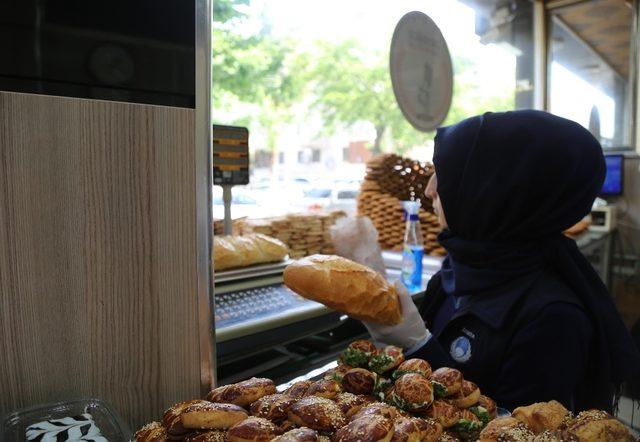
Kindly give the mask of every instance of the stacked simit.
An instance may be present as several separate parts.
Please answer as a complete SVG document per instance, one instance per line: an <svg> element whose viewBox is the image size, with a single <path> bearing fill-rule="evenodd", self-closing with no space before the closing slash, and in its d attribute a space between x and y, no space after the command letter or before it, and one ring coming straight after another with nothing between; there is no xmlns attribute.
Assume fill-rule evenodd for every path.
<svg viewBox="0 0 640 442"><path fill-rule="evenodd" d="M403 212L401 201L416 199L421 200L422 204L419 214L419 218L426 252L433 255L443 255L447 253L437 242L437 235L440 231L439 225L430 203L423 195L430 177L433 173L433 166L404 158L394 154L384 154L374 158L367 163L367 172L358 197L358 215L370 217L379 233L379 243L383 249L401 250L403 246L405 225L402 216Z"/></svg>

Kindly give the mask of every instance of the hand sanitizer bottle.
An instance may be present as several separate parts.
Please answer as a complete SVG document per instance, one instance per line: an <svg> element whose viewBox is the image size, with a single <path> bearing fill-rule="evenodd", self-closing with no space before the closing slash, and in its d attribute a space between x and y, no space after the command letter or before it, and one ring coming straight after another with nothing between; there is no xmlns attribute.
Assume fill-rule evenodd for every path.
<svg viewBox="0 0 640 442"><path fill-rule="evenodd" d="M403 201L403 206L406 213L406 226L404 240L401 273L402 281L405 285L410 293L419 292L422 288L422 261L424 254L424 247L418 213L419 213L420 201Z"/></svg>

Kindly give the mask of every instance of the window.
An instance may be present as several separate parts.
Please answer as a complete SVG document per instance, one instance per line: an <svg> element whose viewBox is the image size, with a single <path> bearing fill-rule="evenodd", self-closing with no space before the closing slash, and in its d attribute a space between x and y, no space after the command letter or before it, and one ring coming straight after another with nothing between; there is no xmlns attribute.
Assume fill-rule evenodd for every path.
<svg viewBox="0 0 640 442"><path fill-rule="evenodd" d="M530 60L531 6L529 0L510 0L506 8L485 7L493 2L466 0L403 0L382 2L329 0L319 1L279 0L220 0L225 12L214 16L213 61L213 118L217 123L248 126L251 134L252 180L246 192L255 196L258 205L276 213L308 210L310 198L332 198L342 181L358 182L364 179L367 161L382 152L392 152L420 160L430 160L433 147L433 135L416 131L405 119L396 103L389 77L389 48L394 29L400 18L409 11L418 10L427 13L442 30L452 55L455 77L453 102L445 123L451 124L486 111L501 111L530 106L532 64ZM273 153L273 161L256 161L255 148ZM354 198L344 198L344 204L351 204L354 213L356 206ZM296 181L295 177L305 177L305 182Z"/></svg>
<svg viewBox="0 0 640 442"><path fill-rule="evenodd" d="M551 32L550 39L551 61L549 68L549 111L575 121L589 129L605 148L618 148L630 145L630 128L629 53L632 15L631 10L624 2L611 2L593 1L554 10L551 14Z"/></svg>

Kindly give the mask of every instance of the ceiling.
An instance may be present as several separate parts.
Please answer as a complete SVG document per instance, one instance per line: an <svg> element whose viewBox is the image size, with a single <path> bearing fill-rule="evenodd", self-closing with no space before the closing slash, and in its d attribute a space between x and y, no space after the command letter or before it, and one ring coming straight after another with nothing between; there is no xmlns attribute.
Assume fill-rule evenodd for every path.
<svg viewBox="0 0 640 442"><path fill-rule="evenodd" d="M553 14L560 18L564 25L586 43L592 49L599 54L604 61L623 77L627 77L629 70L629 57L632 21L632 11L625 0L591 0L555 10Z"/></svg>

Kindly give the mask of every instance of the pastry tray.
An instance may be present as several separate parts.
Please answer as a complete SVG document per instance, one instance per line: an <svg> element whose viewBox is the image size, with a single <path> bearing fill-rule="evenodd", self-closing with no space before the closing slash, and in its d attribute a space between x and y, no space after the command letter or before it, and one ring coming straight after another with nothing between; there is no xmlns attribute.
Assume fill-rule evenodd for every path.
<svg viewBox="0 0 640 442"><path fill-rule="evenodd" d="M102 436L111 442L129 442L132 438L131 431L114 409L104 401L97 399L82 399L45 405L39 405L14 412L5 416L0 423L0 442L17 442L26 440L26 427L50 419L57 419L90 413Z"/></svg>

